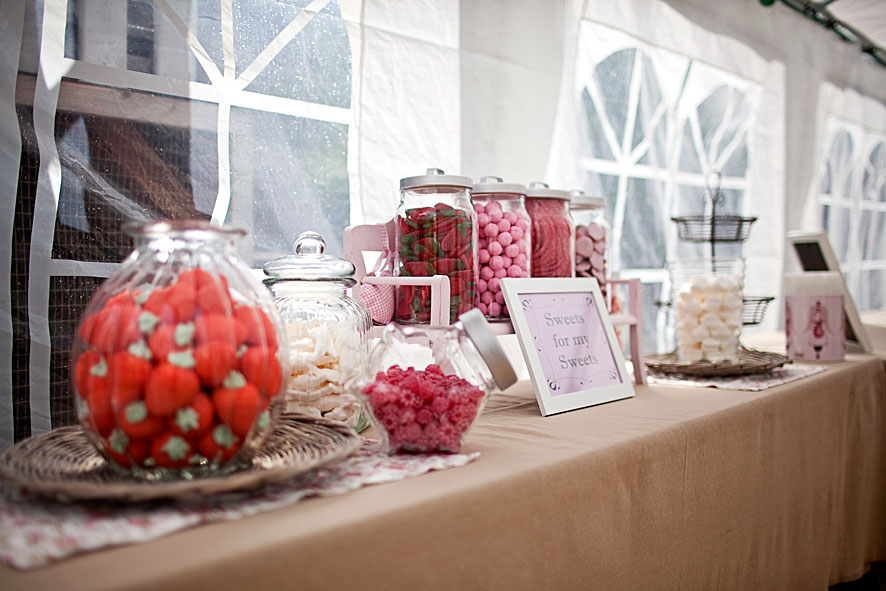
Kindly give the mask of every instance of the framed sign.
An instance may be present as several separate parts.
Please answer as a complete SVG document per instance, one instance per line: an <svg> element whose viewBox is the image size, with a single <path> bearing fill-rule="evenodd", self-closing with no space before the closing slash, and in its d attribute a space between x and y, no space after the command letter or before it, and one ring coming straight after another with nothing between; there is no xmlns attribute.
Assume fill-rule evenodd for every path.
<svg viewBox="0 0 886 591"><path fill-rule="evenodd" d="M505 278L500 283L517 337L530 374L542 415L549 415L634 396L633 382L626 371L624 359L596 278L537 278L527 279Z"/></svg>
<svg viewBox="0 0 886 591"><path fill-rule="evenodd" d="M839 262L830 244L825 230L816 232L788 232L787 237L792 246L804 271L828 271L841 273ZM845 333L846 341L864 352L871 352L873 348L871 340L854 304L854 301L843 279L842 291L843 295L845 322Z"/></svg>

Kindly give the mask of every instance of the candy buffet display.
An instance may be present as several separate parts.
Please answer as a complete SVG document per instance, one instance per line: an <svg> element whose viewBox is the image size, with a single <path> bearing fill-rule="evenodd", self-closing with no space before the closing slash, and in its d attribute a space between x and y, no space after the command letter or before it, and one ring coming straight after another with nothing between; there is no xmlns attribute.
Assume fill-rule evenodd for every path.
<svg viewBox="0 0 886 591"><path fill-rule="evenodd" d="M488 318L493 320L506 319L510 317L498 282L504 277L521 278L530 277L531 237L531 223L525 207L524 197L526 189L523 185L504 183L501 178L486 176L474 185L472 195L477 217L479 244L478 258L479 266L479 276L477 290L480 300L478 307Z"/></svg>
<svg viewBox="0 0 886 591"><path fill-rule="evenodd" d="M363 399L373 425L382 436L385 445L390 452L404 451L408 452L459 451L470 428L482 410L489 395L495 387L504 389L516 382L516 375L480 310L471 310L450 326L440 328L388 325L372 352L366 372L356 386L356 393Z"/></svg>
<svg viewBox="0 0 886 591"><path fill-rule="evenodd" d="M325 242L319 234L305 231L294 243L294 254L270 261L263 266L268 278L264 281L271 289L288 334L290 372L286 380L287 409L314 417L336 420L356 429L360 421L361 407L359 400L352 394L352 384L359 375L368 357L368 334L372 323L366 306L347 296L346 289L355 284L353 263L325 254Z"/></svg>
<svg viewBox="0 0 886 591"><path fill-rule="evenodd" d="M684 259L671 264L671 280L675 290L674 305L677 329L677 356L680 361L738 362L739 356L739 339L741 327L743 268L743 259L704 258L700 259Z"/></svg>
<svg viewBox="0 0 886 591"><path fill-rule="evenodd" d="M84 313L72 351L72 382L78 404L78 416L90 439L113 466L147 478L199 476L222 472L247 462L270 435L282 406L282 375L288 365L279 317L267 292L236 257L235 242L244 232L191 221L126 226L137 244L134 251L96 292Z"/></svg>
<svg viewBox="0 0 886 591"><path fill-rule="evenodd" d="M531 260L531 277L573 277L575 264L574 243L573 237L574 229L572 219L569 212L569 192L551 189L546 183L534 182L529 185L526 194L526 208L531 220L532 229L531 236L532 255Z"/></svg>
<svg viewBox="0 0 886 591"><path fill-rule="evenodd" d="M606 282L608 259L609 226L605 219L605 201L603 197L588 196L580 192L571 192L570 212L575 224L575 273L577 277L593 277L597 279L604 297L608 294Z"/></svg>
<svg viewBox="0 0 886 591"><path fill-rule="evenodd" d="M428 169L425 175L404 178L400 180L401 200L397 212L395 273L400 276L425 277L441 274L448 276L450 283L450 317L454 318L476 306L478 301L477 217L471 202L471 178L445 174L441 169ZM427 323L430 319L430 286L400 286L396 291L396 306L394 319L401 323Z"/></svg>

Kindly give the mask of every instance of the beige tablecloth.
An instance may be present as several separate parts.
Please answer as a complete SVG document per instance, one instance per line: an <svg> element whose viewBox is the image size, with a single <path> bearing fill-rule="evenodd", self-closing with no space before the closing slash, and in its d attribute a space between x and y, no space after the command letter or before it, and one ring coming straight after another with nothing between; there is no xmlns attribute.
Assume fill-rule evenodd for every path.
<svg viewBox="0 0 886 591"><path fill-rule="evenodd" d="M540 416L529 385L524 383L493 399L469 439L465 452L481 451L481 457L469 466L405 481L365 488L347 495L314 500L237 521L195 528L157 541L83 555L37 571L19 572L0 567L0 589L17 589L341 589L826 589L829 584L859 578L870 561L886 559L886 369L881 358L855 355L817 376L761 392L657 386L639 387L635 398L544 418Z"/></svg>

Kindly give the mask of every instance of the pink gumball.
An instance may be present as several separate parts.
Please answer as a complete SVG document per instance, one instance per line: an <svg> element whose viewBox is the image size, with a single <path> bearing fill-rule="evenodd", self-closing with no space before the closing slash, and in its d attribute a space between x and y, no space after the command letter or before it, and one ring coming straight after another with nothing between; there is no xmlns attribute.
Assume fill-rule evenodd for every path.
<svg viewBox="0 0 886 591"><path fill-rule="evenodd" d="M487 291L480 295L480 302L488 305L494 301L494 295L493 291ZM496 284L497 286L497 281Z"/></svg>
<svg viewBox="0 0 886 591"><path fill-rule="evenodd" d="M485 213L485 207L484 205L479 203L474 203L475 211L479 214Z"/></svg>
<svg viewBox="0 0 886 591"><path fill-rule="evenodd" d="M525 270L518 265L514 264L507 268L508 277L519 278L526 276Z"/></svg>
<svg viewBox="0 0 886 591"><path fill-rule="evenodd" d="M521 253L528 253L528 245L526 240L525 239L517 242L520 252Z"/></svg>
<svg viewBox="0 0 886 591"><path fill-rule="evenodd" d="M495 279L499 279L507 277L507 269L503 268L499 269L494 272L494 277Z"/></svg>
<svg viewBox="0 0 886 591"><path fill-rule="evenodd" d="M508 211L503 214L503 218L505 219L512 225L516 223L518 219L518 216L512 211Z"/></svg>
<svg viewBox="0 0 886 591"><path fill-rule="evenodd" d="M488 214L491 222L495 222L495 223L499 222L502 218L502 212L500 207L496 210L490 209L492 208L487 207Z"/></svg>
<svg viewBox="0 0 886 591"><path fill-rule="evenodd" d="M513 241L513 237L511 233L507 232L502 232L497 236L497 240L501 245L506 246L510 245Z"/></svg>
<svg viewBox="0 0 886 591"><path fill-rule="evenodd" d="M503 292L499 291L500 292L496 292L494 298L495 302L501 305L503 305L505 300L504 301L504 297Z"/></svg>
<svg viewBox="0 0 886 591"><path fill-rule="evenodd" d="M525 269L528 261L527 255L521 253L514 257L513 258L513 262L517 265L524 269Z"/></svg>
<svg viewBox="0 0 886 591"><path fill-rule="evenodd" d="M487 266L483 266L479 272L480 278L488 281L494 277L494 270Z"/></svg>
<svg viewBox="0 0 886 591"><path fill-rule="evenodd" d="M489 215L484 212L482 213L478 213L477 220L478 226L482 228L488 224L490 220L489 219Z"/></svg>
<svg viewBox="0 0 886 591"><path fill-rule="evenodd" d="M493 256L490 260L489 267L494 270L498 270L504 268L504 262L502 256Z"/></svg>
<svg viewBox="0 0 886 591"><path fill-rule="evenodd" d="M503 218L497 222L498 227L500 232L507 232L511 227L511 223L505 218Z"/></svg>
<svg viewBox="0 0 886 591"><path fill-rule="evenodd" d="M519 255L519 247L513 243L509 245L504 249L504 254L509 257L513 258Z"/></svg>
<svg viewBox="0 0 886 591"><path fill-rule="evenodd" d="M496 236L499 232L498 226L494 223L490 221L489 223L485 225L483 232L486 236L491 238Z"/></svg>
<svg viewBox="0 0 886 591"><path fill-rule="evenodd" d="M488 309L490 317L500 317L502 310L502 306L498 303L494 302L489 305Z"/></svg>
<svg viewBox="0 0 886 591"><path fill-rule="evenodd" d="M528 231L530 225L528 220L526 219L522 219L517 221L517 227L521 228L524 232Z"/></svg>
<svg viewBox="0 0 886 591"><path fill-rule="evenodd" d="M477 289L478 293L482 294L488 290L488 286L487 281L481 278L480 280L479 278L477 285Z"/></svg>
<svg viewBox="0 0 886 591"><path fill-rule="evenodd" d="M492 200L486 204L486 211L490 216L494 213L502 213L502 206L498 201Z"/></svg>
<svg viewBox="0 0 886 591"><path fill-rule="evenodd" d="M503 264L503 268L507 269L509 267L512 265L512 258L507 256L502 256Z"/></svg>
<svg viewBox="0 0 886 591"><path fill-rule="evenodd" d="M490 298L493 298L495 293L500 291L499 279L495 278L489 280L488 285L490 290L484 293L489 294Z"/></svg>
<svg viewBox="0 0 886 591"><path fill-rule="evenodd" d="M484 264L488 262L491 256L489 251L485 248L481 248L478 253L478 259L480 264ZM498 244L497 242L494 244Z"/></svg>
<svg viewBox="0 0 886 591"><path fill-rule="evenodd" d="M518 241L523 238L524 234L524 230L518 225L513 225L510 230L511 237L516 241Z"/></svg>
<svg viewBox="0 0 886 591"><path fill-rule="evenodd" d="M503 250L503 246L497 241L495 242L490 242L487 248L489 253L491 256L500 255Z"/></svg>
<svg viewBox="0 0 886 591"><path fill-rule="evenodd" d="M488 310L486 304L481 302L477 306L480 311L485 315L486 315Z"/></svg>

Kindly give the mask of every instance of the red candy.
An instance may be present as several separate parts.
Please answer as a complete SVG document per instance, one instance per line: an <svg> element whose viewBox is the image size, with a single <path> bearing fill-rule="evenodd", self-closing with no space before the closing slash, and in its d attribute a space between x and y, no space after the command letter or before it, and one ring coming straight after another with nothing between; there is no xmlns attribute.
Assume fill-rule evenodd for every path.
<svg viewBox="0 0 886 591"><path fill-rule="evenodd" d="M377 424L387 433L389 446L394 451L400 450L419 452L445 451L456 452L460 449L463 437L477 416L484 394L482 390L456 375L445 375L438 365L429 365L425 370L403 369L395 365L386 372L378 372L375 381L363 390Z"/></svg>
<svg viewBox="0 0 886 591"><path fill-rule="evenodd" d="M71 371L86 426L103 438L108 457L122 468L137 466L177 469L205 461L198 454L210 461L225 462L234 456L257 422L261 421L282 384L282 369L277 353L277 335L274 323L261 308L237 304L224 276L197 269L183 270L173 284L142 294L126 289L114 295L101 308L84 319L77 333L83 347Z"/></svg>
<svg viewBox="0 0 886 591"><path fill-rule="evenodd" d="M525 203L532 222L531 237L532 256L531 261L531 277L571 277L573 261L573 231L566 210L566 201L546 198L527 198Z"/></svg>

